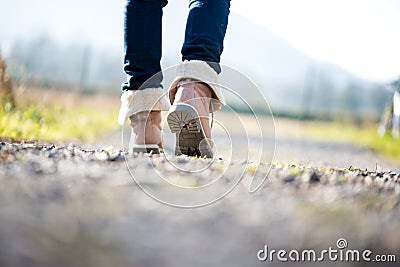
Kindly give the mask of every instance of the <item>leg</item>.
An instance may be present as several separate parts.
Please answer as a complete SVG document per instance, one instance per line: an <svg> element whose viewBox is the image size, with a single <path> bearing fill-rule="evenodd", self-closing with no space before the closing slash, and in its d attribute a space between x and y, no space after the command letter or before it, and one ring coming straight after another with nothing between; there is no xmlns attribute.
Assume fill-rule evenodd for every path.
<svg viewBox="0 0 400 267"><path fill-rule="evenodd" d="M167 0L128 0L126 7L125 25L124 32L125 49L124 68L125 72L128 76L128 81L122 85L123 92L121 98L121 106L118 121L122 126L127 118L130 118L131 122L133 144L130 144L134 152L150 152L157 153L162 146L161 141L161 110L168 110L169 104L161 86L162 78L160 63L161 58L162 18L162 8L167 4Z"/></svg>
<svg viewBox="0 0 400 267"><path fill-rule="evenodd" d="M215 155L211 138L211 128L209 124L209 113L218 110L225 101L218 85L218 74L222 71L219 64L223 46L223 42L227 27L230 4L230 0L190 0L190 11L187 22L185 36L185 41L182 49L183 63L177 68L177 76L170 88L169 95L172 106L169 111L167 119L171 132L176 133L176 154L186 154L191 156L212 157Z"/></svg>
<svg viewBox="0 0 400 267"><path fill-rule="evenodd" d="M162 75L156 75L159 77L154 77L149 84L142 86L149 78L156 74L160 74L161 69L160 65L161 55L162 21L162 8L167 5L167 0L128 0L126 7L124 34L125 49L124 66L125 73L128 75L128 81L123 84L123 91L149 88L150 87L157 88L161 87Z"/></svg>
<svg viewBox="0 0 400 267"><path fill-rule="evenodd" d="M190 0L189 6L190 10L187 22L185 34L185 40L182 49L182 60L199 60L209 62L210 66L219 74L221 70L219 64L221 54L223 50L223 42L227 27L230 4L230 0Z"/></svg>
<svg viewBox="0 0 400 267"><path fill-rule="evenodd" d="M211 138L211 128L209 124L209 114L219 109L225 102L221 90L218 85L218 74L222 71L219 64L223 47L223 43L228 23L228 19L230 4L230 0L191 0L189 5L190 11L186 26L185 39L182 49L182 63L177 70L177 77L170 87L169 95L172 106L169 111L167 119L171 131L176 134L176 154L185 154L191 156L212 157L215 155Z"/></svg>

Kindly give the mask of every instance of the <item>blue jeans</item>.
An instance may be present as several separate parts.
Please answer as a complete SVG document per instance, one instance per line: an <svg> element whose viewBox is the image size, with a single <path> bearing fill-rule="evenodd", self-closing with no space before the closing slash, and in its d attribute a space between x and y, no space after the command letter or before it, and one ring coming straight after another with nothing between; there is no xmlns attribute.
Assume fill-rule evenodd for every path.
<svg viewBox="0 0 400 267"><path fill-rule="evenodd" d="M162 28L162 8L166 6L168 2L167 0L127 0L125 17L124 40L125 45L124 70L128 77L128 81L121 86L123 90L132 90L143 89L151 87L161 87L162 78L160 62L161 58ZM230 0L189 0L189 6L190 10L186 26L184 43L181 51L182 55L182 61L187 60L198 60L205 61L219 74L221 70L219 64L221 54L223 50L223 41L225 36L228 20L230 4ZM154 77L145 86L141 86L151 77Z"/></svg>

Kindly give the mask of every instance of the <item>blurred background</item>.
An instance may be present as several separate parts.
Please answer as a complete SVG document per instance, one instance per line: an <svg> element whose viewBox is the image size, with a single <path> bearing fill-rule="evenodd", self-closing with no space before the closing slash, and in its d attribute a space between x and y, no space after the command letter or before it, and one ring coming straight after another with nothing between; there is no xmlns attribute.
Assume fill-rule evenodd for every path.
<svg viewBox="0 0 400 267"><path fill-rule="evenodd" d="M275 116L312 120L350 122L353 126L376 125L394 88L391 83L399 78L400 62L400 38L395 27L400 24L400 2L393 0L318 1L314 0L296 1L236 0L231 2L231 12L222 63L243 73L255 82L268 99ZM97 94L107 95L101 105L108 103L117 110L121 84L126 78L123 72L123 25L125 1L88 0L84 1L24 0L0 0L0 50L7 63L8 73L17 95L19 87L25 90L19 96L28 98L33 89L65 91L90 96ZM180 51L188 9L188 1L170 1L164 11L163 26L163 57L162 64L165 69L180 62Z"/></svg>
<svg viewBox="0 0 400 267"><path fill-rule="evenodd" d="M255 81L270 100L275 112L334 114L377 118L389 95L384 85L397 77L400 63L400 38L396 33L396 25L400 24L398 13L400 5L397 1L330 1L326 2L312 1L252 1L232 1L232 9L222 62L243 72ZM15 81L20 81L41 87L60 87L73 88L85 93L104 92L119 94L119 85L126 79L122 70L123 48L123 16L125 1L88 0L84 1L17 0L9 1L2 0L0 15L0 48L7 60L10 76ZM180 59L180 48L183 41L187 7L186 1L171 1L164 11L163 67L176 65Z"/></svg>
<svg viewBox="0 0 400 267"><path fill-rule="evenodd" d="M226 124L230 137L238 146L231 146L235 162L226 157L193 178L209 179L229 166L233 166L232 176L242 174L243 180L229 196L215 204L201 209L172 209L151 199L132 183L123 159L115 160L121 145L121 128L117 124L121 86L126 78L123 72L123 27L125 0L0 0L0 204L0 266L260 266L255 253L266 244L275 249L334 247L338 237L347 238L351 249L371 249L376 252L399 254L400 130L386 131L394 121L400 125L400 93L394 93L400 86L400 0L232 0L222 64L243 73L255 83L268 100L274 115L274 120L265 112L257 123L250 114L240 113L241 125L232 120L233 112L218 112L215 117ZM188 0L171 0L164 10L163 25L163 69L179 64L188 8ZM175 191L153 182L147 168L158 168L169 177L182 179L189 187L202 184L191 184L192 178L178 172L162 158L154 157L154 164L146 163L146 158L134 157L132 168L142 173L148 186L174 197ZM247 184L259 169L267 167L273 165L272 171L258 172L258 178L270 172L264 188L255 195L248 194ZM246 153L261 149L271 157L257 165L255 157ZM253 96L251 104L260 114L267 109L265 103ZM269 130L268 142L260 141L259 121ZM219 149L223 144L215 125L212 135ZM199 160L181 158L184 166L198 166ZM357 262L331 262L337 266L365 266ZM239 83L240 94L244 96L250 89ZM378 126L383 113L383 129L378 134ZM241 107L232 101L230 105L238 111Z"/></svg>

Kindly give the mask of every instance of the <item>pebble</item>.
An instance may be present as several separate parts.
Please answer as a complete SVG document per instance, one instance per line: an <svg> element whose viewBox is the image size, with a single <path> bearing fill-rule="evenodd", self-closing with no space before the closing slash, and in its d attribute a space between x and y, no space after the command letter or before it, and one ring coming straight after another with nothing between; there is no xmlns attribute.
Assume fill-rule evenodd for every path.
<svg viewBox="0 0 400 267"><path fill-rule="evenodd" d="M400 219L398 199L400 194L400 177L399 173L361 170L354 167L346 169L328 169L281 163L271 165L271 171L263 188L249 196L247 186L239 186L219 202L203 209L183 210L163 205L143 193L130 177L125 164L125 157L135 175L140 175L140 181L150 191L162 188L163 183L149 177L149 168L155 168L169 180L194 185L206 185L208 181L222 174L225 168L233 168L233 173L240 173L246 166L250 166L252 171L257 172L257 164L248 161L220 162L203 172L188 178L186 173L177 171L164 156L126 155L123 151L110 147L99 149L90 149L76 145L41 144L37 142L4 142L0 143L0 200L2 204L0 212L0 240L7 244L0 255L0 262L15 262L14 266L122 266L188 266L195 258L204 260L221 256L219 263L211 261L198 266L260 266L255 254L266 244L272 249L278 249L270 243L275 241L289 249L299 245L308 248L329 242L328 246L334 246L339 236L348 239L351 248L390 248L394 251L399 251L400 247L398 230ZM195 159L185 156L171 157L172 162L181 167L197 169L208 164L207 160ZM173 191L161 191L167 196L173 196ZM181 258L186 256L184 263L178 263ZM191 200L197 198L194 194L189 196ZM244 172L251 177L256 173ZM114 263L121 258L121 264ZM229 183L214 183L224 185Z"/></svg>

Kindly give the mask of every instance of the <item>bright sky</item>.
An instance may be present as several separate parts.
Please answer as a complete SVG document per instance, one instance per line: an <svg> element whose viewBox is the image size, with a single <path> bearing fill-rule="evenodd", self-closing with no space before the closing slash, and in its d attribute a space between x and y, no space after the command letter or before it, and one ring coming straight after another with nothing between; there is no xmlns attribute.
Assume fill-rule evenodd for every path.
<svg viewBox="0 0 400 267"><path fill-rule="evenodd" d="M349 71L370 79L385 81L398 77L400 73L400 1L396 0L231 0L232 10L265 27L288 41L300 50L313 57L320 60L335 63Z"/></svg>
<svg viewBox="0 0 400 267"><path fill-rule="evenodd" d="M284 39L301 51L316 59L334 63L349 71L366 78L386 82L400 76L400 0L231 0L232 11L236 12L261 25ZM35 32L37 33L55 30L56 36L72 36L76 39L92 39L109 45L110 40L122 40L122 29L121 25L125 0L87 0L83 1L45 0L0 0L0 25L7 23L13 25L0 28L0 43L3 49L7 50L7 41L16 36L20 37ZM177 5L187 3L187 0L169 1ZM96 24L100 18L102 22L101 35ZM96 4L96 12L87 13ZM20 18L30 18L21 20ZM78 33L74 34L79 29Z"/></svg>

